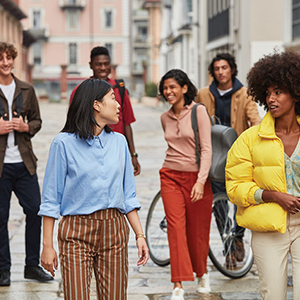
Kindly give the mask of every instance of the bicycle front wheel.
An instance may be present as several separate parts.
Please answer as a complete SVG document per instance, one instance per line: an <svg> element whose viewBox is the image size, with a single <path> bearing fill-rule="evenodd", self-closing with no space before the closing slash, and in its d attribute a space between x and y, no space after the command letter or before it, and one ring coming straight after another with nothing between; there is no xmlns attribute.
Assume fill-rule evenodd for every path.
<svg viewBox="0 0 300 300"><path fill-rule="evenodd" d="M254 260L251 248L251 231L237 226L235 219L235 206L230 202L226 193L221 193L214 196L213 203L213 210L210 233L210 242L209 257L216 268L224 275L234 279L243 277L250 271ZM240 255L242 245L244 249L244 255Z"/></svg>
<svg viewBox="0 0 300 300"><path fill-rule="evenodd" d="M150 206L147 217L146 222L146 241L149 249L149 253L151 258L153 262L160 266L167 266L170 262L169 246L168 242L167 231L167 223L160 191L159 191L154 198Z"/></svg>

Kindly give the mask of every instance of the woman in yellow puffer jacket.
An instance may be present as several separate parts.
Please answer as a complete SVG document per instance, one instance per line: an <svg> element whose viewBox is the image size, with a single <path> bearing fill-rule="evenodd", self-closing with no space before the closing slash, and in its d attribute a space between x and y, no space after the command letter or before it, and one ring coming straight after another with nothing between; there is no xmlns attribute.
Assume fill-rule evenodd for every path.
<svg viewBox="0 0 300 300"><path fill-rule="evenodd" d="M259 274L261 295L264 300L282 300L287 298L287 276L288 256L290 252L293 266L293 273L294 299L300 299L300 174L300 81L300 54L293 52L286 52L265 56L256 63L247 75L248 87L248 94L252 96L257 103L264 106L267 112L260 125L252 127L240 135L228 153L226 169L226 190L231 202L238 206L236 218L239 225L253 230L251 244Z"/></svg>

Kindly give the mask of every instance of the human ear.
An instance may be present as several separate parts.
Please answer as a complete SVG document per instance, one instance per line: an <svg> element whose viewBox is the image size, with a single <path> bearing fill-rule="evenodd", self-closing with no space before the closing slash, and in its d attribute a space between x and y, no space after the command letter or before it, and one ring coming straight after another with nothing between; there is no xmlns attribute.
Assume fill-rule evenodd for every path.
<svg viewBox="0 0 300 300"><path fill-rule="evenodd" d="M100 103L96 100L95 99L93 106L94 109L98 112L100 112L101 108Z"/></svg>
<svg viewBox="0 0 300 300"><path fill-rule="evenodd" d="M182 87L182 91L184 95L188 90L188 86L186 84Z"/></svg>

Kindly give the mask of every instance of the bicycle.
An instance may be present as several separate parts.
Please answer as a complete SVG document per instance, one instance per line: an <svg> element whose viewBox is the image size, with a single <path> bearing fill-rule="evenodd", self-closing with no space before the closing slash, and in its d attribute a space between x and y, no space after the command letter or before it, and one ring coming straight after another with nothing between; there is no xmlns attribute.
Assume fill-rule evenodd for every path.
<svg viewBox="0 0 300 300"><path fill-rule="evenodd" d="M251 240L251 231L247 229L245 230L243 239L245 254L244 260L233 265L230 260L234 254L236 238L234 228L234 205L230 202L226 193L221 193L214 196L213 203L213 212L210 231L210 238L209 257L215 267L225 276L235 279L245 276L250 270L253 264L254 259L250 244ZM167 266L170 262L169 248L167 234L167 223L160 191L159 191L154 198L149 209L146 221L146 240L149 250L150 256L154 263L160 266ZM218 228L218 224L224 224L224 229ZM227 213L223 213L220 211L226 211Z"/></svg>

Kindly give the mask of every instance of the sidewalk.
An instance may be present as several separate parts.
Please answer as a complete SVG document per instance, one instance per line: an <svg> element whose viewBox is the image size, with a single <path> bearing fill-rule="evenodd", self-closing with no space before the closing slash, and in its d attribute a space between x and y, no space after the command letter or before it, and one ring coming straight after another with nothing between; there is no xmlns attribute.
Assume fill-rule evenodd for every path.
<svg viewBox="0 0 300 300"><path fill-rule="evenodd" d="M159 177L158 172L165 156L166 145L160 123L160 114L168 108L161 103L153 103L152 99L143 99L142 103L133 102L133 107L137 121L132 125L133 129L135 144L138 153L142 171L140 175L136 177L137 194L142 207L140 211L140 217L144 228L148 209L152 199L159 189ZM25 257L24 252L24 218L22 210L14 196L11 203L9 227L11 244L12 268L11 287L0 287L0 300L21 300L25 299L32 300L56 300L63 299L60 270L57 270L54 282L44 284L29 280L23 278L24 261ZM150 259L145 267L136 267L137 253L134 235L131 230L129 246L129 277L128 300L163 300L170 299L172 288L170 280L170 267L157 267ZM238 299L242 300L261 299L258 292L258 278L255 265L246 277L237 280L233 280L224 276L215 269L212 263L208 260L212 291L211 295L199 295L195 293L196 287L196 281L183 283L186 294L185 299L190 300L194 299L201 300ZM38 160L38 175L41 188L48 155L49 147L54 136L60 131L64 124L67 110L67 103L55 103L41 102L40 106L43 122L42 130L33 138L33 148ZM94 280L91 287L91 300L97 299ZM57 246L55 235L55 245ZM57 221L55 228L57 230Z"/></svg>

